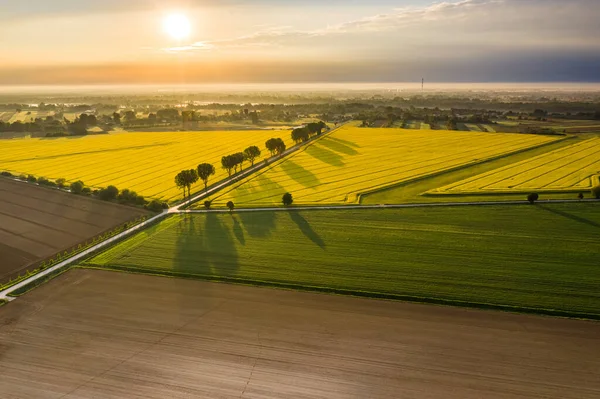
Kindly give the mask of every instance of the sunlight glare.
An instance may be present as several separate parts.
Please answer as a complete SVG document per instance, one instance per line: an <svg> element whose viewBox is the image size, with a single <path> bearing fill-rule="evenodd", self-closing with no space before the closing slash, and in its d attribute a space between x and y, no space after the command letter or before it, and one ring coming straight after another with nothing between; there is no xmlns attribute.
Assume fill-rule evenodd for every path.
<svg viewBox="0 0 600 399"><path fill-rule="evenodd" d="M179 40L185 39L190 36L191 30L191 25L189 19L183 14L171 14L166 17L163 22L163 27L165 32L174 39Z"/></svg>

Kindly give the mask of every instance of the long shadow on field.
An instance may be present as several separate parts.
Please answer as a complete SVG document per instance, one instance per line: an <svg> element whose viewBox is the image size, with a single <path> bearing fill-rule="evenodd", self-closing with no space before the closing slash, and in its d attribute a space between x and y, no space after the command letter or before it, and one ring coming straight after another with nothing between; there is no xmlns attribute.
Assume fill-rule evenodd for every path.
<svg viewBox="0 0 600 399"><path fill-rule="evenodd" d="M341 167L345 165L343 161L343 157L337 153L330 150L317 144L309 146L306 150L306 153L319 160L332 166Z"/></svg>
<svg viewBox="0 0 600 399"><path fill-rule="evenodd" d="M347 146L355 148L361 148L361 146L353 142L335 137L331 136L330 136L326 139L329 141L333 141L338 142Z"/></svg>
<svg viewBox="0 0 600 399"><path fill-rule="evenodd" d="M537 204L537 207L546 211L578 222L583 223L596 228L600 228L600 223L569 213L559 210L548 207L541 204Z"/></svg>
<svg viewBox="0 0 600 399"><path fill-rule="evenodd" d="M347 155L359 155L358 151L344 143L340 142L341 141L331 140L329 137L325 139L320 141L319 140L319 144L328 148L334 151Z"/></svg>
<svg viewBox="0 0 600 399"><path fill-rule="evenodd" d="M286 191L281 185L273 181L268 176L267 178L266 173L262 173L255 178L240 186L231 192L236 204L244 204L248 202L259 203L269 202L269 200L273 195L281 197Z"/></svg>
<svg viewBox="0 0 600 399"><path fill-rule="evenodd" d="M246 231L251 237L260 238L265 238L271 235L276 226L276 216L275 212L269 211L265 211L263 212L243 212L239 213L241 221Z"/></svg>
<svg viewBox="0 0 600 399"><path fill-rule="evenodd" d="M199 227L198 223L200 218L190 214L183 214L180 218L179 224L176 226L177 234L176 251L173 263L173 270L179 273L202 274L210 274L209 266L204 260L202 255L203 249L203 234L199 231Z"/></svg>
<svg viewBox="0 0 600 399"><path fill-rule="evenodd" d="M219 276L231 276L236 274L239 266L236 246L230 230L221 218L230 217L229 215L218 215L210 212L206 214L204 233L204 249L203 254L211 268L212 274Z"/></svg>
<svg viewBox="0 0 600 399"><path fill-rule="evenodd" d="M233 230L234 234L238 241L241 245L245 245L245 239L244 232L240 223L236 217L232 215L233 225Z"/></svg>
<svg viewBox="0 0 600 399"><path fill-rule="evenodd" d="M320 236L313 229L310 225L308 221L297 211L290 211L289 214L291 219L295 223L305 236L322 249L325 249L326 244Z"/></svg>
<svg viewBox="0 0 600 399"><path fill-rule="evenodd" d="M305 187L314 187L321 183L317 176L300 165L294 162L290 158L288 160L282 163L281 166L282 170L292 179Z"/></svg>

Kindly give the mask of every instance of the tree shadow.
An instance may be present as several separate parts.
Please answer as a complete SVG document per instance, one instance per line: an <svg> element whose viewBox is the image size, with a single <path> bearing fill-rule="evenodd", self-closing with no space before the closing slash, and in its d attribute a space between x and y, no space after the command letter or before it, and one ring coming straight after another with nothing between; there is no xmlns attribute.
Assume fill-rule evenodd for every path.
<svg viewBox="0 0 600 399"><path fill-rule="evenodd" d="M326 138L328 139L326 140L338 142L347 146L355 148L361 148L361 146L353 142L335 137L330 136Z"/></svg>
<svg viewBox="0 0 600 399"><path fill-rule="evenodd" d="M233 230L234 234L238 241L241 245L245 245L245 238L243 230L241 225L237 218L234 216L232 216L233 224Z"/></svg>
<svg viewBox="0 0 600 399"><path fill-rule="evenodd" d="M332 151L317 144L307 146L306 153L319 160L330 165L340 167L346 165L343 161L343 157L337 153Z"/></svg>
<svg viewBox="0 0 600 399"><path fill-rule="evenodd" d="M348 155L358 155L359 153L355 149L348 145L339 141L331 140L328 138L320 141L319 144L328 148L334 151Z"/></svg>
<svg viewBox="0 0 600 399"><path fill-rule="evenodd" d="M211 268L212 274L219 276L231 276L236 274L239 266L238 261L238 256L235 243L229 228L220 220L220 216L215 213L208 212L206 215L204 232L204 249L203 254Z"/></svg>
<svg viewBox="0 0 600 399"><path fill-rule="evenodd" d="M317 176L303 167L294 162L290 158L281 164L282 170L292 179L305 187L314 187L321 183Z"/></svg>
<svg viewBox="0 0 600 399"><path fill-rule="evenodd" d="M263 212L240 212L239 215L245 230L251 237L262 238L269 237L276 226L276 217L275 212L269 211Z"/></svg>
<svg viewBox="0 0 600 399"><path fill-rule="evenodd" d="M310 225L308 221L297 211L290 211L289 214L291 219L295 223L305 236L322 249L325 249L326 244L320 236L313 229Z"/></svg>
<svg viewBox="0 0 600 399"><path fill-rule="evenodd" d="M278 183L273 181L267 177L265 173L262 173L251 180L233 190L232 194L234 198L234 202L239 205L243 204L245 199L249 198L250 202L259 203L263 200L271 197L277 194L281 196L287 191Z"/></svg>
<svg viewBox="0 0 600 399"><path fill-rule="evenodd" d="M600 228L600 223L575 215L559 210L548 207L538 203L535 207L542 209L546 211L569 219L578 222L597 228Z"/></svg>
<svg viewBox="0 0 600 399"><path fill-rule="evenodd" d="M199 233L199 229L197 225L197 218L190 214L184 214L180 216L180 220L176 228L177 232L176 252L173 264L173 270L179 273L210 274L210 269L208 263L204 262L202 256L203 246L203 235Z"/></svg>

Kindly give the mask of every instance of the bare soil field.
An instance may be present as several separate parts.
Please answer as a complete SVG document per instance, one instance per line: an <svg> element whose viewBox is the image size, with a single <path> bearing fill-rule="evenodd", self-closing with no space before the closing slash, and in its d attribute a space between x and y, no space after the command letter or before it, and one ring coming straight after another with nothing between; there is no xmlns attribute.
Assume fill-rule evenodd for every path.
<svg viewBox="0 0 600 399"><path fill-rule="evenodd" d="M596 398L600 397L600 323L393 302L92 270L74 269L0 308L0 384L3 398L23 398L279 398Z"/></svg>
<svg viewBox="0 0 600 399"><path fill-rule="evenodd" d="M100 201L55 190L0 177L0 283L26 269L36 262L77 245L114 227L148 213L143 210Z"/></svg>

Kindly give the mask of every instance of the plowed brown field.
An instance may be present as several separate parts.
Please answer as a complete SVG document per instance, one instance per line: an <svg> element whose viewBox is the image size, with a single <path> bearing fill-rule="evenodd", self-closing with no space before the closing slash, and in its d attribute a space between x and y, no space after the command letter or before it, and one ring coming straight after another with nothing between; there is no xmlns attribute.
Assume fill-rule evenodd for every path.
<svg viewBox="0 0 600 399"><path fill-rule="evenodd" d="M0 177L0 284L38 261L70 248L119 225L147 213L143 210L100 201L55 190Z"/></svg>
<svg viewBox="0 0 600 399"><path fill-rule="evenodd" d="M313 398L573 398L600 398L600 323L382 301L102 271L74 269L0 309L0 396L10 398Z"/></svg>

